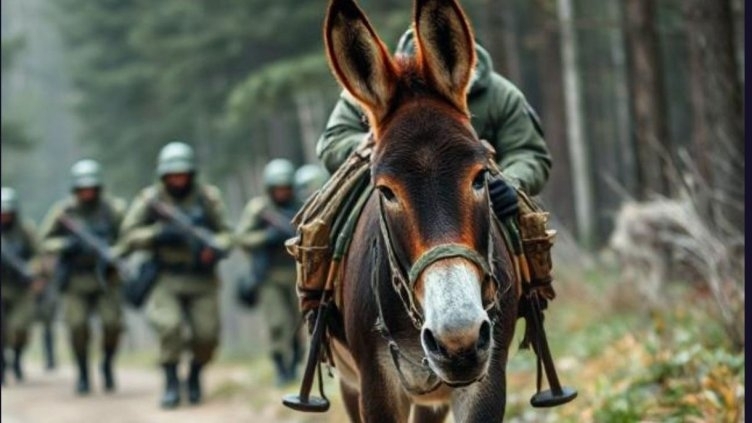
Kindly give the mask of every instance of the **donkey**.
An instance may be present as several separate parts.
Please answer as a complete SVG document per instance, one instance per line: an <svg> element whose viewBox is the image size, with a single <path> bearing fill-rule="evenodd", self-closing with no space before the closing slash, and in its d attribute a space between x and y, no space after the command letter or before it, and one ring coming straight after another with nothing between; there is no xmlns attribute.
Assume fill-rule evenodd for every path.
<svg viewBox="0 0 752 423"><path fill-rule="evenodd" d="M353 422L392 422L440 422L451 411L456 422L503 421L506 394L505 367L516 320L519 289L514 282L511 257L490 207L487 183L490 151L473 131L465 97L476 59L472 29L456 0L415 0L414 13L417 52L414 57L392 57L358 6L351 0L333 0L328 7L324 33L329 65L340 84L363 106L370 123L374 145L371 161L371 182L375 188L362 209L347 256L342 263L342 299L338 305L340 330L333 332L330 346L347 412Z"/></svg>

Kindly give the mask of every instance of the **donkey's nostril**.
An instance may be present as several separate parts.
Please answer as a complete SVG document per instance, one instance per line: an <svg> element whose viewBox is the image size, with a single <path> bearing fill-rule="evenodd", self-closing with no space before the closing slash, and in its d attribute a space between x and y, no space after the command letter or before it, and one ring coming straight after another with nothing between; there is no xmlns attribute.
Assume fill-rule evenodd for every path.
<svg viewBox="0 0 752 423"><path fill-rule="evenodd" d="M430 353L438 354L441 352L441 348L435 338L431 330L427 328L424 328L422 334L423 342L425 346Z"/></svg>
<svg viewBox="0 0 752 423"><path fill-rule="evenodd" d="M489 321L484 321L480 327L478 340L476 344L476 350L483 350L489 347L490 343L491 335L491 327Z"/></svg>

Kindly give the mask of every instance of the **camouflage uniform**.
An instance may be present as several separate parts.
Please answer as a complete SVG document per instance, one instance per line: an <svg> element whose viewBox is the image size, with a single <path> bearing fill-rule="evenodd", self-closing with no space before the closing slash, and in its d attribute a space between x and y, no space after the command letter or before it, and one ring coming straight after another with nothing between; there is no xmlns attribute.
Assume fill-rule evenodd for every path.
<svg viewBox="0 0 752 423"><path fill-rule="evenodd" d="M10 347L14 352L13 369L17 380L22 380L21 357L28 340L28 332L34 318L35 296L31 284L25 281L14 271L3 264L0 268L2 309L2 378L4 382L6 347ZM11 226L2 228L3 248L6 248L30 265L32 270L36 267L32 261L38 252L35 233L31 222L14 222Z"/></svg>
<svg viewBox="0 0 752 423"><path fill-rule="evenodd" d="M76 237L59 221L60 217L64 214L82 222L87 230L110 245L114 244L118 236L118 231L126 205L123 199L107 196L101 194L100 199L93 205L83 205L73 195L54 204L43 221L40 232L42 248L45 253L57 255L59 263L56 272L60 272L63 266L70 266L70 277L65 280L58 279L59 273L55 278L55 289L60 290L63 309L63 317L70 333L71 343L79 368L79 378L78 393L88 393L88 348L90 336L89 318L93 313L99 316L102 325L104 360L101 368L105 374L105 386L108 391L114 389L110 366L116 352L122 330L122 310L119 286L121 282L115 277L109 277L105 282L99 279L97 266L104 265L95 252L85 247L70 252L71 244Z"/></svg>
<svg viewBox="0 0 752 423"><path fill-rule="evenodd" d="M56 367L55 340L55 320L57 313L59 302L59 297L52 284L48 283L44 287L45 292L39 294L36 300L34 312L34 321L41 323L42 329L41 333L45 363L45 368L50 371ZM40 264L41 269L43 280L51 280L53 265ZM44 257L40 258L41 263L54 262L54 257Z"/></svg>
<svg viewBox="0 0 752 423"><path fill-rule="evenodd" d="M221 257L217 256L211 265L203 264L198 256L205 247L159 215L150 204L154 199L173 206L190 218L193 225L208 230L212 235L215 246L228 252L233 242L224 204L218 187L200 183L194 178L195 166L192 147L179 142L166 144L160 153L157 175L164 177L174 173L191 174L192 184L186 194L178 198L170 194L162 181L141 191L134 200L124 220L122 227L123 239L120 247L126 252L134 250L150 251L158 263L159 275L145 305L146 316L158 335L160 346L160 361L165 373L165 391L160 404L165 408L175 408L180 401L177 367L186 344L183 335L184 322L190 329L190 338L187 343L192 353L192 357L188 379L188 396L191 404L201 401L200 374L202 367L211 360L219 342L220 326L218 289L220 283L216 273L216 263Z"/></svg>
<svg viewBox="0 0 752 423"><path fill-rule="evenodd" d="M298 203L294 198L288 206L277 205L268 194L251 199L244 209L237 228L236 237L239 246L250 255L259 274L257 276L262 282L259 294L259 302L267 326L270 339L270 352L277 371L278 383L283 384L295 379L297 365L302 355L300 324L301 318L296 291L296 274L295 261L287 252L284 246L285 240L295 234L290 223L298 209ZM277 215L278 224L272 224L271 219L265 217L265 213ZM292 168L289 170L289 186L292 186ZM285 223L288 227L280 228L280 223ZM274 184L267 183L267 188Z"/></svg>
<svg viewBox="0 0 752 423"><path fill-rule="evenodd" d="M551 164L551 158L537 117L518 88L493 70L491 58L486 50L476 43L477 63L474 79L468 93L468 104L471 114L471 122L479 137L488 141L496 150L499 166L506 181L531 195L537 195L547 180ZM329 118L327 125L317 144L317 154L332 174L364 139L369 129L364 115L357 103L350 95L343 91ZM402 38L397 48L397 53L413 53L413 31L408 31Z"/></svg>
<svg viewBox="0 0 752 423"><path fill-rule="evenodd" d="M215 271L215 266L203 267L197 262L196 253L187 238L168 246L157 241L160 233L167 224L149 207L149 201L154 198L176 207L192 218L195 225L205 227L214 233L216 243L228 249L233 245L229 227L225 214L225 208L219 189L210 185L197 186L191 194L180 200L176 200L167 193L160 182L143 190L134 200L123 222L122 231L128 249L148 249L153 250L160 269L160 275L145 305L146 315L160 338L160 363L178 363L183 349L182 328L184 318L192 330L190 345L195 360L203 364L210 361L218 344L220 327L218 297L219 280Z"/></svg>

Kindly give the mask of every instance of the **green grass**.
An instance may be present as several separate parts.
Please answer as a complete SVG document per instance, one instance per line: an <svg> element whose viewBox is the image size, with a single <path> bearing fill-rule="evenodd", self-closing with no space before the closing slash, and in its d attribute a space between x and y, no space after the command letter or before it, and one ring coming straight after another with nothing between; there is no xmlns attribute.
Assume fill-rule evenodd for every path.
<svg viewBox="0 0 752 423"><path fill-rule="evenodd" d="M549 409L534 409L527 403L535 390L534 354L520 350L510 357L509 369L507 422L631 422L650 421L673 422L740 422L744 403L744 354L733 351L721 325L707 314L709 298L700 297L689 287L678 284L669 285L665 293L665 308L647 312L637 297L629 298L629 287L619 286L620 281L612 274L595 269L583 275L580 281L567 281L568 286L556 285L559 295L546 310L546 330L561 381L579 391L578 398L566 405Z"/></svg>

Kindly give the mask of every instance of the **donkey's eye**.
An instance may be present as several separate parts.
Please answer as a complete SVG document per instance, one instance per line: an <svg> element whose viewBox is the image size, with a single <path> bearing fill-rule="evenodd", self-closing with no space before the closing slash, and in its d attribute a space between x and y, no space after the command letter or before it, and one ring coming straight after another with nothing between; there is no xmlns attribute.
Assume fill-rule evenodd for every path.
<svg viewBox="0 0 752 423"><path fill-rule="evenodd" d="M377 188L387 201L391 202L395 202L396 200L396 196L393 191L389 188L385 186L378 186Z"/></svg>
<svg viewBox="0 0 752 423"><path fill-rule="evenodd" d="M481 190L484 189L486 180L487 173L488 172L484 169L477 174L472 183L473 189L477 190Z"/></svg>

